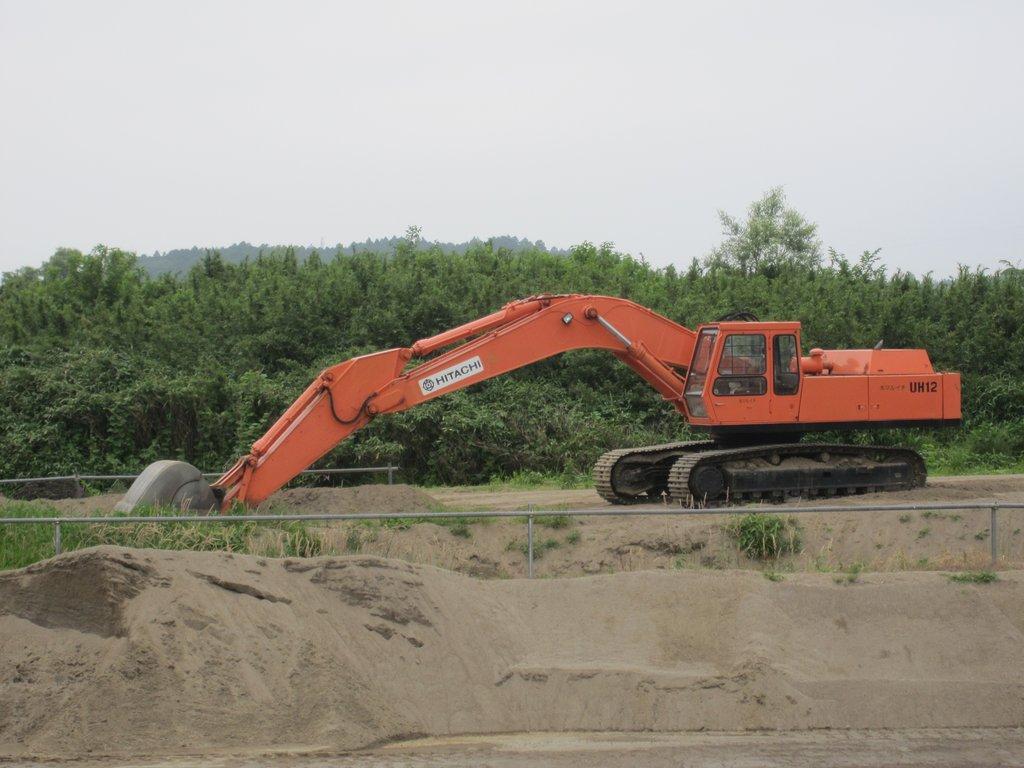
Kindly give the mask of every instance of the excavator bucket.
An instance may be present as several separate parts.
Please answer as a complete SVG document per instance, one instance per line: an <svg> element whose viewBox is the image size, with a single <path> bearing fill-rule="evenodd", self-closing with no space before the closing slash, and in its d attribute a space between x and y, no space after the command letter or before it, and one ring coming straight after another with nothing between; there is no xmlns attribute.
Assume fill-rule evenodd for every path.
<svg viewBox="0 0 1024 768"><path fill-rule="evenodd" d="M219 508L219 501L210 486L197 468L185 462L170 460L160 460L149 465L134 482L115 509L121 512L130 512L140 507L153 506L170 506L182 511L201 512L210 511Z"/></svg>

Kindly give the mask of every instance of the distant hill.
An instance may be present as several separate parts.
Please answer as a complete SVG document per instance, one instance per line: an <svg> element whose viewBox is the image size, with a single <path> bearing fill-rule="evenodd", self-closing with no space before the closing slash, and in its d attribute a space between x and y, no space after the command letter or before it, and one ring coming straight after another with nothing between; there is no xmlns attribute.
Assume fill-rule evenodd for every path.
<svg viewBox="0 0 1024 768"><path fill-rule="evenodd" d="M353 254L365 252L384 253L394 253L396 245L405 238L391 237L328 246L296 246L253 244L244 241L227 246L178 249L139 256L138 262L151 276L186 272L209 252L217 252L228 263L238 263L264 255L283 252L290 247L300 261L305 261L311 253L315 252L322 256L332 256L337 253ZM504 248L514 251L536 249L557 255L568 255L568 249L548 248L542 240L534 241L504 234L483 240L478 238L458 243L422 240L418 246L422 248L438 248L447 253L463 253L471 247L489 241L497 248Z"/></svg>

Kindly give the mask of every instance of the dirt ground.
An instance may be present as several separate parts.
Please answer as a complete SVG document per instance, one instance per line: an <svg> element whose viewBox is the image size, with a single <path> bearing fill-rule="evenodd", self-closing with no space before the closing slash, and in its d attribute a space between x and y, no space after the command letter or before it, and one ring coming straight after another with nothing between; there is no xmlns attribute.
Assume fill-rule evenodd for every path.
<svg viewBox="0 0 1024 768"><path fill-rule="evenodd" d="M483 580L424 566L365 556L276 561L224 553L173 552L105 547L75 552L0 577L0 754L10 760L79 757L123 759L278 752L330 754L408 739L411 734L443 740L378 749L369 765L542 765L536 751L561 752L555 765L582 765L599 749L608 752L604 765L671 765L672 738L682 739L709 763L730 750L727 734L701 742L698 731L744 732L741 751L769 743L769 755L806 748L833 753L820 729L839 739L851 728L867 743L906 730L888 743L902 756L970 759L965 764L997 764L998 755L1019 755L1024 711L1024 572L1005 571L992 585L954 584L942 573L871 573L840 585L828 574L793 574L776 583L748 571L650 571L558 580ZM452 743L451 738L495 734L571 734L560 742L526 736ZM921 729L959 729L955 751ZM618 732L599 747L578 732ZM794 741L762 739L762 732L795 732ZM646 741L651 757L645 764L629 758ZM461 762L439 762L443 753L457 754Z"/></svg>
<svg viewBox="0 0 1024 768"><path fill-rule="evenodd" d="M283 490L273 495L264 506L265 510L277 510L315 514L345 514L361 512L400 513L418 513L441 509L441 503L418 487L402 484L388 485L368 485L332 488L302 487ZM87 497L31 502L52 507L69 516L98 514L112 511L122 497L122 493L107 493Z"/></svg>
<svg viewBox="0 0 1024 768"><path fill-rule="evenodd" d="M897 503L963 501L994 498L1009 501L1024 501L1024 475L1016 474L997 475L938 476L929 478L925 487L913 490L864 496L852 496L814 501L815 505L822 504L850 505L868 503L867 499L876 500L880 503ZM537 510L574 509L607 506L593 489L577 489L509 490L477 486L462 488L430 488L430 495L449 509L466 511L481 510L527 510L530 504Z"/></svg>
<svg viewBox="0 0 1024 768"><path fill-rule="evenodd" d="M1000 512L998 582L986 585L953 584L940 570L989 567L988 511L802 513L795 516L802 542L800 552L767 565L744 557L723 527L728 515L535 518L535 581L525 581L525 517L452 525L313 524L339 552L356 546L359 556L298 560L108 548L79 552L0 576L0 762L62 765L69 756L84 765L194 766L538 768L710 766L1024 766L1024 510ZM289 489L271 498L269 510L315 513L381 512L412 515L441 510L612 509L589 490L430 489L373 486ZM918 491L830 500L838 510L866 503L1024 501L1024 475L935 478ZM110 511L119 494L51 502L68 515ZM754 571L774 570L774 583ZM866 569L848 581L851 565Z"/></svg>
<svg viewBox="0 0 1024 768"><path fill-rule="evenodd" d="M952 509L939 511L802 513L793 517L800 530L800 551L770 564L776 570L840 571L845 569L896 570L972 569L990 566L989 510ZM765 563L744 557L724 528L731 516L716 514L691 514L684 516L574 517L566 521L539 516L535 531L535 576L549 577L657 569L723 568L764 569ZM400 529L361 524L337 530L338 543L349 538L350 527L359 538L361 552L432 565L484 577L518 577L526 574L526 517L473 522L463 531L428 523ZM924 488L903 492L836 498L813 503L841 509L867 503L908 504L927 502L1024 502L1024 475L935 477ZM532 504L534 510L613 509L589 490L498 491L487 489L430 490L430 495L450 510L504 509L521 510ZM1002 510L997 533L998 568L1024 568L1024 510ZM550 523L567 524L565 528L551 528ZM772 505L758 507L770 512Z"/></svg>

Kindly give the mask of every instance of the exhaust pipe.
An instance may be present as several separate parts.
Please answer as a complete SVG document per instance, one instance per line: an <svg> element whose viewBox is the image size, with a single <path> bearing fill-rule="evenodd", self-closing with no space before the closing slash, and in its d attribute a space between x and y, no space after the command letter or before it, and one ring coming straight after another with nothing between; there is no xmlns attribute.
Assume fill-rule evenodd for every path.
<svg viewBox="0 0 1024 768"><path fill-rule="evenodd" d="M185 462L170 460L160 460L149 465L133 483L121 501L115 506L115 510L121 512L131 512L140 507L154 506L173 507L181 511L207 512L218 509L220 505L218 497L197 468Z"/></svg>

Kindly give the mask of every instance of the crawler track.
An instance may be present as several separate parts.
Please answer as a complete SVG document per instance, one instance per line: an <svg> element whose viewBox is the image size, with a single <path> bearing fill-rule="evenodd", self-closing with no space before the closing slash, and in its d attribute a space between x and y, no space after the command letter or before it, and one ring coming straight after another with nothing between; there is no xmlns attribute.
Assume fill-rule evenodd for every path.
<svg viewBox="0 0 1024 768"><path fill-rule="evenodd" d="M717 449L682 455L671 464L667 481L668 493L672 500L685 506L696 507L762 499L779 500L796 497L806 498L894 490L907 490L924 485L927 473L923 458L911 449L839 444L790 443L739 448Z"/></svg>
<svg viewBox="0 0 1024 768"><path fill-rule="evenodd" d="M605 500L614 504L642 503L657 499L667 490L668 473L673 461L692 452L708 450L715 446L714 441L686 441L634 448L617 449L604 453L593 466L592 474L596 491Z"/></svg>

